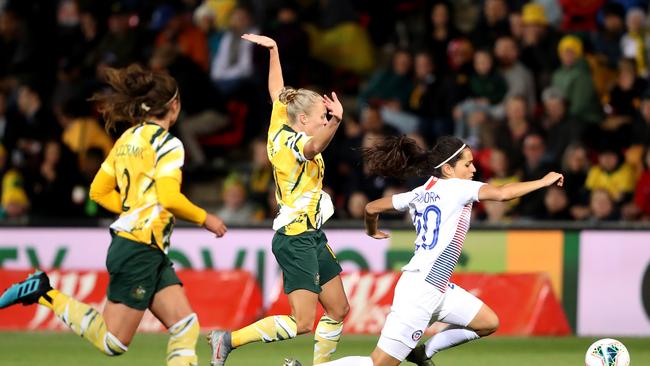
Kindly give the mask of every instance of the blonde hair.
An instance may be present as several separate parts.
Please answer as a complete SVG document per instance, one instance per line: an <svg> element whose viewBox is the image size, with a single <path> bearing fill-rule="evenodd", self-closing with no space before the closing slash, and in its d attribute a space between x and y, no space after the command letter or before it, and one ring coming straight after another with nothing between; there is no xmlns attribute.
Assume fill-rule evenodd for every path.
<svg viewBox="0 0 650 366"><path fill-rule="evenodd" d="M298 115L302 113L308 113L314 105L321 100L321 96L317 93L311 90L305 89L295 89L290 87L286 87L280 92L279 99L283 104L287 105L287 112L288 118L291 124L294 124L297 120Z"/></svg>

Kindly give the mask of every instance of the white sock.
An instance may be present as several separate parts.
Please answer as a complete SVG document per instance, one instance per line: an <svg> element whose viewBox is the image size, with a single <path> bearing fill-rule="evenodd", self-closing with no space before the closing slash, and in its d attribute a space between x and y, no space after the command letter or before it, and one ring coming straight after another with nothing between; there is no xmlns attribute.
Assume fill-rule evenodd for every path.
<svg viewBox="0 0 650 366"><path fill-rule="evenodd" d="M427 357L431 357L442 350L480 338L478 334L472 330L466 328L453 325L446 328L429 339L425 344L425 350Z"/></svg>
<svg viewBox="0 0 650 366"><path fill-rule="evenodd" d="M337 360L319 364L318 366L373 366L372 358L365 356L366 357L360 356L348 356L350 357L345 357Z"/></svg>

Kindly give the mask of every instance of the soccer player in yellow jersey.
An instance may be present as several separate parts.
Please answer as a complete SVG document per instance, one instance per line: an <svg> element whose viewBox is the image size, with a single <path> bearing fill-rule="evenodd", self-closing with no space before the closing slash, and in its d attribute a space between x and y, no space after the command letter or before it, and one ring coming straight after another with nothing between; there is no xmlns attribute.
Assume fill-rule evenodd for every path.
<svg viewBox="0 0 650 366"><path fill-rule="evenodd" d="M336 349L349 307L340 276L341 268L329 246L325 235L321 230L321 225L333 214L333 206L330 198L322 189L324 165L321 153L329 144L342 120L343 109L334 92L331 97L319 95L313 91L302 89L297 90L284 86L277 44L273 39L258 35L245 34L242 38L267 48L270 53L268 86L273 106L267 141L267 153L273 167L279 213L272 226L276 233L272 242L272 250L283 272L284 292L288 294L292 314L271 316L234 332L212 331L208 337L212 350L211 364L215 366L224 364L231 350L252 342L270 342L294 338L298 334L309 333L314 325L317 302L321 303L325 311L315 331L314 364L328 361ZM327 120L328 112L332 118Z"/></svg>
<svg viewBox="0 0 650 366"><path fill-rule="evenodd" d="M116 356L125 353L147 308L168 328L170 335L167 352L167 366L198 366L195 349L199 331L198 318L192 310L178 278L167 255L171 235L176 217L201 225L218 237L225 235L226 227L219 218L192 204L180 191L184 152L182 143L168 132L169 127L175 123L181 107L180 98L176 81L166 74L154 73L135 65L123 69L106 69L106 78L113 91L92 97L99 102L109 129L117 122L128 122L133 125L118 139L91 185L90 197L107 209L121 216L111 225L112 242L108 250L106 263L110 278L107 293L108 300L102 313L52 288L45 272L38 272L7 289L0 298L0 309L17 303L28 304L39 303L53 310L56 315L77 334L88 340L102 352L110 356Z"/></svg>

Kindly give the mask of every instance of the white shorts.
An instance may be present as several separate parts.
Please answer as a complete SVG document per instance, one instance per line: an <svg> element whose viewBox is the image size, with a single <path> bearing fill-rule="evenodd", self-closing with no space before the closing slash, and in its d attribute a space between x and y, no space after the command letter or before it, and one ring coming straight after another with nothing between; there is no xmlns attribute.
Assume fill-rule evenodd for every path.
<svg viewBox="0 0 650 366"><path fill-rule="evenodd" d="M465 327L472 321L479 311L483 304L481 300L455 284L449 283L446 293L442 293L432 285L424 281L427 274L420 271L404 271L396 286L391 310L387 318L378 343L378 347L396 359L403 361L411 351L415 347L429 325L437 321Z"/></svg>

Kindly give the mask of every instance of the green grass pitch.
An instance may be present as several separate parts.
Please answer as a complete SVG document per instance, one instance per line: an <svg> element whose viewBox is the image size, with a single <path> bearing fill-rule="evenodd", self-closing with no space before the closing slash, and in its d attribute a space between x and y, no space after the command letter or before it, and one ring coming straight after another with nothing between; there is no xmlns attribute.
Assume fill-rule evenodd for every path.
<svg viewBox="0 0 650 366"><path fill-rule="evenodd" d="M167 336L163 334L137 334L126 355L115 358L110 358L100 353L85 341L70 333L26 332L0 332L0 365L5 366L73 365L108 366L131 365L145 366L164 365ZM444 366L579 366L584 365L584 353L595 338L564 337L560 338L519 338L491 337L439 353L435 358L437 365ZM311 364L312 338L308 336L301 336L294 340L269 344L255 344L246 346L233 352L229 358L227 366L281 366L284 358L288 356L296 357L306 366ZM350 355L366 355L374 349L377 337L373 336L364 336L344 335L335 358ZM631 354L631 365L650 365L650 338L619 338L627 347ZM200 365L209 365L209 349L206 342L201 337L198 348Z"/></svg>

